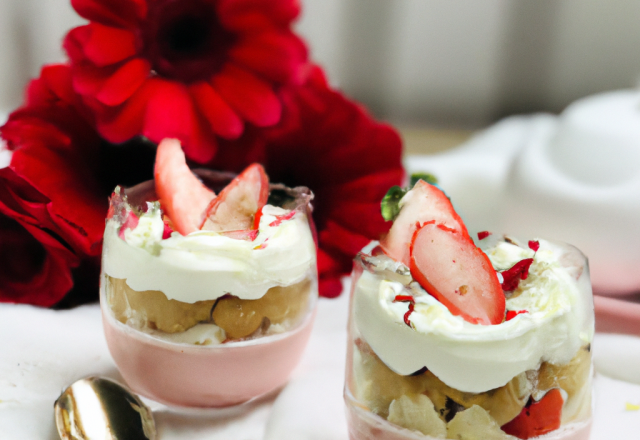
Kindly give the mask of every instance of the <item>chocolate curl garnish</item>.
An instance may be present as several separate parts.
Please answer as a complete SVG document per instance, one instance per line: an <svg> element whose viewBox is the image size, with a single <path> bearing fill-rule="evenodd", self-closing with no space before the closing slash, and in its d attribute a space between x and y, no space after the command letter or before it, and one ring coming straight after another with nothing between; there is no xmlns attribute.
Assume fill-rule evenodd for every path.
<svg viewBox="0 0 640 440"><path fill-rule="evenodd" d="M520 280L526 280L529 274L530 267L533 262L533 258L528 258L517 262L514 266L507 270L500 273L503 277L503 281L501 284L503 291L513 291L518 287Z"/></svg>
<svg viewBox="0 0 640 440"><path fill-rule="evenodd" d="M398 295L394 298L393 302L409 302L409 307L408 311L404 314L404 321L407 326L411 327L411 324L409 318L411 314L414 310L415 302L413 297L409 295Z"/></svg>
<svg viewBox="0 0 640 440"><path fill-rule="evenodd" d="M488 231L480 231L482 232L478 232L477 235L479 240L482 240L486 238L491 235L492 235L492 233Z"/></svg>

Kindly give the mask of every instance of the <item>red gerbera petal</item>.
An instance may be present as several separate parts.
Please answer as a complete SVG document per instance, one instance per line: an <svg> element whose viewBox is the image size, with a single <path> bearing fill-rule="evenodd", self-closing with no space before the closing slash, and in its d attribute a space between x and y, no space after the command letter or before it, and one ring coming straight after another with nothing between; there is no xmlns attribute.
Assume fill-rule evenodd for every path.
<svg viewBox="0 0 640 440"><path fill-rule="evenodd" d="M219 0L217 8L222 23L230 29L238 31L256 31L275 26L287 27L300 13L300 2L297 0Z"/></svg>
<svg viewBox="0 0 640 440"><path fill-rule="evenodd" d="M136 40L135 36L131 31L113 28L96 23L91 23L86 26L90 29L90 38L83 44L84 53L89 60L98 66L105 66L119 62L136 55Z"/></svg>
<svg viewBox="0 0 640 440"><path fill-rule="evenodd" d="M369 238L346 228L332 220L328 220L323 229L319 234L319 241L320 247L335 257L335 255L345 255L346 265L350 268L352 259L370 240Z"/></svg>
<svg viewBox="0 0 640 440"><path fill-rule="evenodd" d="M207 82L200 82L190 86L189 88L192 96L199 109L210 124L213 131L222 137L228 139L236 139L241 135L244 128L243 122L215 90Z"/></svg>
<svg viewBox="0 0 640 440"><path fill-rule="evenodd" d="M50 90L53 96L60 97L58 98L68 103L73 103L77 102L77 97L75 94L71 85L71 71L67 66L61 65L51 65L43 67L41 75L41 81L43 81L46 89ZM38 102L36 96L28 95L27 100L27 105L37 105L44 104L44 102Z"/></svg>
<svg viewBox="0 0 640 440"><path fill-rule="evenodd" d="M75 91L81 94L93 95L99 93L113 73L113 69L109 67L105 68L100 68L88 63L78 63L73 66L73 76L72 83Z"/></svg>
<svg viewBox="0 0 640 440"><path fill-rule="evenodd" d="M285 82L291 79L298 80L302 78L302 71L304 67L304 61L307 57L305 45L292 32L277 32L265 32L247 37L230 50L230 56L234 61L259 73L271 80L281 82Z"/></svg>
<svg viewBox="0 0 640 440"><path fill-rule="evenodd" d="M331 274L339 274L342 270L341 264L336 263L338 262L323 249L318 249L317 260L318 271L320 275Z"/></svg>
<svg viewBox="0 0 640 440"><path fill-rule="evenodd" d="M137 21L145 16L147 12L147 4L145 0L71 0L71 5L79 15L88 20L103 24L108 26L123 27L131 27L135 25Z"/></svg>
<svg viewBox="0 0 640 440"><path fill-rule="evenodd" d="M147 103L144 122L143 135L157 143L166 138L175 138L182 141L185 153L190 159L202 163L210 161L215 153L215 145L209 145L203 133L189 93L186 86L165 80L155 79L156 89Z"/></svg>
<svg viewBox="0 0 640 440"><path fill-rule="evenodd" d="M212 79L213 87L230 105L234 109L245 118L254 124L261 127L273 125L280 119L281 111L281 103L269 85L247 71L236 66L227 66L223 71Z"/></svg>
<svg viewBox="0 0 640 440"><path fill-rule="evenodd" d="M363 196L363 200L358 202L352 201L336 201L330 205L327 215L331 218L339 221L342 226L356 233L357 232L368 237L375 236L388 227L380 212L380 200L369 200ZM366 222L361 220L367 218Z"/></svg>
<svg viewBox="0 0 640 440"><path fill-rule="evenodd" d="M144 126L145 111L149 100L159 87L157 81L146 81L128 100L119 107L115 109L109 109L96 112L98 117L97 124L98 131L109 141L115 143L121 143L126 141L141 133Z"/></svg>
<svg viewBox="0 0 640 440"><path fill-rule="evenodd" d="M90 28L86 25L80 26L70 30L63 41L63 47L72 62L81 62L85 60L84 45L89 40L91 32Z"/></svg>
<svg viewBox="0 0 640 440"><path fill-rule="evenodd" d="M132 59L121 67L105 81L100 90L96 96L98 100L107 105L112 106L121 104L133 95L140 87L148 77L150 70L150 65L146 60L140 59Z"/></svg>
<svg viewBox="0 0 640 440"><path fill-rule="evenodd" d="M147 104L143 134L153 141L158 142L167 137L179 139L183 141L189 137L190 130L193 123L193 112L191 106L191 101L186 87L172 82L159 79L153 79L156 86L155 94L151 95Z"/></svg>
<svg viewBox="0 0 640 440"><path fill-rule="evenodd" d="M319 290L321 293L321 295L327 298L336 298L341 294L342 290L342 284L339 276L334 276L326 278L321 278L319 281Z"/></svg>
<svg viewBox="0 0 640 440"><path fill-rule="evenodd" d="M323 190L335 200L339 200L342 202L367 200L372 201L378 204L378 209L381 199L380 194L382 190L386 194L389 188L397 184L404 176L404 170L396 168L378 171L374 173L360 177L354 177L353 180L343 183L329 183ZM393 157L389 157L389 161L393 162Z"/></svg>

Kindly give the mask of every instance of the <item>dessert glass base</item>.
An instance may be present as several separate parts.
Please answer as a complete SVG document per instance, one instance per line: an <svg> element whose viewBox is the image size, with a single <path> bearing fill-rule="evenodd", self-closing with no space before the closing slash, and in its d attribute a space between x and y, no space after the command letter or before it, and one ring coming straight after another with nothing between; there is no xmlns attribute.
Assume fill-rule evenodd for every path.
<svg viewBox="0 0 640 440"><path fill-rule="evenodd" d="M234 342L213 346L209 345L198 345L170 342L136 330L116 320L113 315L103 307L103 324L108 347L124 379L134 392L170 407L225 407L240 404L260 397L283 386L287 381L290 373L299 362L311 333L315 312L309 312L302 322L294 329L281 333L250 340Z"/></svg>

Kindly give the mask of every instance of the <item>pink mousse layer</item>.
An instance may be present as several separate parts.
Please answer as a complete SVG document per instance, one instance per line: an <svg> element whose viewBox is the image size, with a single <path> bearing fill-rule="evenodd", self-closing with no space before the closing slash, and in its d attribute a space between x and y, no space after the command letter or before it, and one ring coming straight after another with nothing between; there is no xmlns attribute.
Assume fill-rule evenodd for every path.
<svg viewBox="0 0 640 440"><path fill-rule="evenodd" d="M315 312L311 313L299 327L282 334L269 336L252 340L225 344L217 346L201 346L170 343L150 336L127 326L117 321L103 311L103 324L109 349L125 381L135 392L164 404L189 407L223 407L239 404L273 391L286 383L292 370L298 364L311 333Z"/></svg>
<svg viewBox="0 0 640 440"><path fill-rule="evenodd" d="M441 440L434 437L425 435L418 432L399 427L390 423L382 418L362 408L350 404L347 399L347 418L349 429L349 440ZM542 436L535 437L535 440L589 440L590 436L592 420L591 418L586 421L572 424L562 427L558 430Z"/></svg>

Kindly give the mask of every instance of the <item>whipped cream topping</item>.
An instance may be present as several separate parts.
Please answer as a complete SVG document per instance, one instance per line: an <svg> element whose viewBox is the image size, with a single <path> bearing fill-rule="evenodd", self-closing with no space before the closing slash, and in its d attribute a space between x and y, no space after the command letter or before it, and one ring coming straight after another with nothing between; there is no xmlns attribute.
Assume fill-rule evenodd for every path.
<svg viewBox="0 0 640 440"><path fill-rule="evenodd" d="M363 338L386 365L398 374L407 375L426 367L448 385L464 392L484 392L504 385L517 375L525 371L537 368L543 360L555 364L564 364L570 361L581 347L591 342L594 330L592 295L586 259L578 250L568 245L539 240L540 247L537 252L502 241L486 251L496 270L505 270L524 258L534 258L528 278L522 281L506 301L506 310L526 311L498 325L474 325L453 314L411 279L405 266L395 262L396 272L387 261L372 272L365 269L354 288L353 305L356 325ZM409 315L412 328L405 324L404 317L408 310L408 303L394 302L396 295L412 295L415 301L414 312Z"/></svg>
<svg viewBox="0 0 640 440"><path fill-rule="evenodd" d="M137 227L124 230L124 240L118 236L122 225L114 218L107 221L104 238L103 253L103 271L113 278L126 279L128 286L137 291L154 290L162 291L168 298L188 303L215 299L229 293L243 299L258 299L274 286L287 286L299 282L316 269L316 249L306 216L303 212L297 210L292 218L280 221L275 220L291 211L269 205L264 206L257 236L253 241L234 238L217 232L199 231L183 236L176 232L166 239L162 239L164 226L158 204L149 204L147 212L141 216Z"/></svg>

